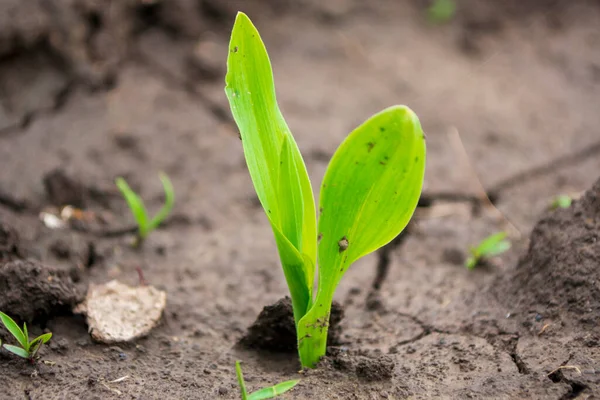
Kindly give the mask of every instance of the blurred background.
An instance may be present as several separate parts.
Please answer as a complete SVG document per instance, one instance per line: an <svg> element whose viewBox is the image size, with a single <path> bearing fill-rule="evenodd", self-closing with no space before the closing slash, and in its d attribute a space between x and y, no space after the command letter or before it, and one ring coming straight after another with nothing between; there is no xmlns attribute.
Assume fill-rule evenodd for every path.
<svg viewBox="0 0 600 400"><path fill-rule="evenodd" d="M132 173L131 155L145 159L144 165L155 170L163 169L185 184L184 199L202 197L192 177L203 170L236 168L241 161L240 147L234 140L236 133L223 92L228 35L237 10L244 10L260 29L272 60L280 105L319 183L326 161L344 136L372 113L393 104L408 104L420 117L430 140L426 188L437 191L471 189L471 177L447 139L449 130L458 130L474 168L487 188L516 173L594 144L600 137L600 23L600 4L596 1L517 0L495 1L473 0L331 0L254 0L238 1L192 0L53 1L39 0L1 0L0 5L0 131L1 187L18 197L31 198L37 194L23 180L39 181L46 170L59 167L85 174L87 179L104 181ZM534 207L541 208L544 196L560 191L580 191L594 178L562 167L555 178L513 188ZM531 213L516 206L512 214L527 221ZM162 91L185 95L178 104ZM578 172L597 166L582 159ZM189 158L204 159L190 166Z"/></svg>

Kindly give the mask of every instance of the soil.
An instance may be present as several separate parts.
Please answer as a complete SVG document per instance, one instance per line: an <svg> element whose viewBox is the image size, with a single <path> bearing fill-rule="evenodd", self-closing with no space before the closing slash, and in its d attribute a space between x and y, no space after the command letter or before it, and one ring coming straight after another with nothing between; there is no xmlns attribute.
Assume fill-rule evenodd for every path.
<svg viewBox="0 0 600 400"><path fill-rule="evenodd" d="M255 322L249 327L247 332L241 339L239 343L241 346L252 349L257 349L275 352L292 353L297 353L297 343L291 299L287 296L270 305L265 306L258 316ZM340 324L343 318L344 313L343 308L338 302L333 302L331 310L329 324L327 341L329 346L333 346L341 344L341 336L342 330Z"/></svg>
<svg viewBox="0 0 600 400"><path fill-rule="evenodd" d="M562 193L577 195L595 184L600 170L600 7L597 1L458 1L457 15L445 25L428 22L422 0L246 1L183 0L120 2L12 0L0 2L0 284L1 310L31 323L30 334L53 331L53 338L34 365L0 351L1 399L237 399L234 360L241 360L250 390L297 377L301 382L284 399L395 399L403 398L546 399L593 398L599 391L599 189L598 183L569 209L547 211L551 198ZM316 192L330 157L347 133L374 112L393 104L407 104L418 113L429 140L424 196L408 233L385 250L359 260L346 274L335 295L346 315L340 323L340 338L316 370L301 371L296 355L237 346L262 310L287 294L270 228L251 186L237 133L222 89L228 37L237 9L247 12L259 29L272 59L280 106L301 148ZM115 279L133 286L145 282L167 292L168 303L161 325L134 343L103 345L92 342L84 319L67 311L91 284ZM113 182L120 175L141 195L152 214L164 201L158 171L167 172L176 190L174 215L138 249L131 248L133 219ZM470 245L499 230L510 229L513 248L472 272L461 266ZM40 219L41 212L59 215L63 206L82 207L62 229L48 228ZM473 170L504 218L500 218L482 198ZM458 130L472 169L448 135Z"/></svg>

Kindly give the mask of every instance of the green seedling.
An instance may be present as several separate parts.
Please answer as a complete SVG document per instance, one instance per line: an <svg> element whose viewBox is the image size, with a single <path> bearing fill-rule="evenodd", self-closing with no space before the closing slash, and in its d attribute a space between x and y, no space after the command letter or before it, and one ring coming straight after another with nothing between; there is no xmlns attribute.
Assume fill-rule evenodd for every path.
<svg viewBox="0 0 600 400"><path fill-rule="evenodd" d="M567 195L557 195L552 201L550 205L551 210L552 209L565 208L569 208L571 205L573 200L571 196Z"/></svg>
<svg viewBox="0 0 600 400"><path fill-rule="evenodd" d="M22 330L12 318L0 311L0 318L3 324L6 328L18 342L21 347L7 344L3 344L2 347L6 350L18 356L29 360L33 362L42 344L46 343L52 338L52 333L47 333L39 336L31 341L30 342L26 323L23 324L23 328Z"/></svg>
<svg viewBox="0 0 600 400"><path fill-rule="evenodd" d="M454 0L434 0L427 10L427 15L430 22L437 24L445 23L451 20L455 16L456 12L456 4Z"/></svg>
<svg viewBox="0 0 600 400"><path fill-rule="evenodd" d="M474 269L483 260L500 254L510 249L511 245L510 241L506 239L507 234L504 232L500 232L489 236L479 243L479 245L470 249L470 255L465 262L465 266L469 269Z"/></svg>
<svg viewBox="0 0 600 400"><path fill-rule="evenodd" d="M240 388L242 400L259 400L270 399L282 394L290 390L299 383L299 380L291 380L280 383L270 387L261 389L250 394L248 394L246 389L240 361L236 361L235 368L238 381Z"/></svg>
<svg viewBox="0 0 600 400"><path fill-rule="evenodd" d="M388 243L404 229L415 210L422 188L425 164L425 138L418 117L407 106L393 106L374 115L348 135L332 157L321 186L318 225L316 221L315 202L307 170L297 145L278 107L271 66L266 49L256 28L245 14L238 12L230 40L225 89L233 115L239 129L246 161L255 190L272 227L283 270L291 296L300 358L303 367L314 368L325 352L331 306L336 286L352 263ZM313 290L318 261L318 288Z"/></svg>
<svg viewBox="0 0 600 400"><path fill-rule="evenodd" d="M141 197L131 189L127 183L122 177L118 177L115 182L125 199L138 225L137 242L139 244L155 229L167 218L173 207L175 198L174 194L174 190L171 182L166 174L160 172L159 177L163 186L165 194L165 202L163 206L155 216L151 220L149 217Z"/></svg>

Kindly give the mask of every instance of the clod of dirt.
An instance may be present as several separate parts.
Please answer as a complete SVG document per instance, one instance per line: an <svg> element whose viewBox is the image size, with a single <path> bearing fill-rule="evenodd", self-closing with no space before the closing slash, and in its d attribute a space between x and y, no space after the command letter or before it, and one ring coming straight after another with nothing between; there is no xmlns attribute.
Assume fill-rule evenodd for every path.
<svg viewBox="0 0 600 400"><path fill-rule="evenodd" d="M297 352L297 344L295 327L292 304L290 298L286 296L275 303L264 307L254 323L250 327L246 335L240 340L239 344L245 347L276 352L293 353ZM344 315L343 307L335 301L332 306L329 324L328 345L338 345L341 341L341 328L340 323Z"/></svg>
<svg viewBox="0 0 600 400"><path fill-rule="evenodd" d="M76 181L70 177L61 169L56 169L46 174L43 178L43 182L46 193L51 204L61 207L67 205L83 208L84 206L86 194L86 189L81 183Z"/></svg>
<svg viewBox="0 0 600 400"><path fill-rule="evenodd" d="M600 179L579 201L575 201L570 208L551 211L537 224L532 233L528 252L520 261L513 274L502 284L496 285L500 291L498 297L506 300L508 305L514 309L516 307L524 313L534 312L546 316L558 318L567 324L580 325L583 329L600 330L600 248Z"/></svg>
<svg viewBox="0 0 600 400"><path fill-rule="evenodd" d="M355 354L347 349L337 348L328 348L328 355L320 362L319 367L328 370L335 370L347 373L354 373L359 379L370 382L375 381L381 381L388 380L392 378L395 365L393 359L388 356L382 355L378 356L374 356L363 354Z"/></svg>
<svg viewBox="0 0 600 400"><path fill-rule="evenodd" d="M67 271L61 270L46 266L34 261L14 260L0 263L0 309L1 310L22 321L31 322L35 320L46 319L61 312L70 311L75 304L80 301L81 297Z"/></svg>
<svg viewBox="0 0 600 400"><path fill-rule="evenodd" d="M85 301L76 308L75 312L86 314L90 334L94 340L105 343L111 343L128 342L147 335L159 322L166 305L166 293L150 286L131 287L114 280L105 284L95 285L90 285Z"/></svg>
<svg viewBox="0 0 600 400"><path fill-rule="evenodd" d="M19 246L19 237L16 231L10 227L0 222L0 263L5 262L12 260L23 258L23 253Z"/></svg>

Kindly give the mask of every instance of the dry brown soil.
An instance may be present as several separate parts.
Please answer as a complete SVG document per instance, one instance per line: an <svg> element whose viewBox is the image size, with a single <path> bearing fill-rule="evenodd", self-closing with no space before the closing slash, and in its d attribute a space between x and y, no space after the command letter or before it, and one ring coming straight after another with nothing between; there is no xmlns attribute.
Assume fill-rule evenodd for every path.
<svg viewBox="0 0 600 400"><path fill-rule="evenodd" d="M0 279L2 310L32 322L33 334L48 329L55 335L34 366L0 351L0 399L237 399L234 360L242 360L250 389L298 377L302 381L285 399L583 399L598 396L600 367L599 343L600 187L569 209L545 212L550 199L558 193L579 193L592 186L600 171L600 7L597 1L458 1L458 15L446 25L430 24L424 17L425 0L245 1L189 0L58 1L6 0L0 1ZM350 130L374 112L397 103L410 105L420 117L429 140L425 193L413 225L397 245L358 261L345 276L335 297L345 309L339 341L318 369L300 374L295 353L270 352L237 344L264 306L278 302L287 292L269 225L257 203L222 88L228 36L237 9L246 11L260 30L272 60L280 105L300 146L316 190L332 152ZM167 291L168 303L163 322L145 339L112 347L91 342L84 319L69 312L69 306L82 298L88 284L116 279L136 285L141 271L147 282ZM137 251L129 247L132 218L112 182L124 175L155 211L161 203L160 169L172 178L178 198L174 215ZM501 212L522 233L509 252L487 266L469 272L461 264L469 245L505 227L495 213L480 205L474 170ZM83 208L102 220L61 230L46 229L37 216L43 208L68 204ZM458 131L473 168L468 165L449 133ZM371 289L379 264L390 272Z"/></svg>

